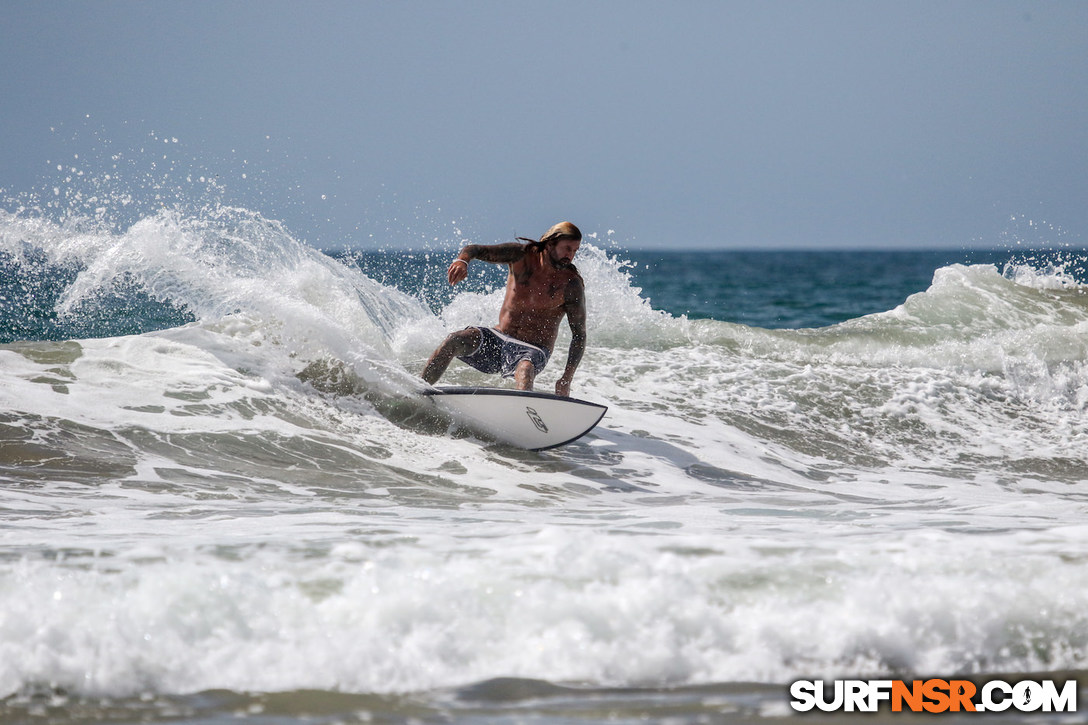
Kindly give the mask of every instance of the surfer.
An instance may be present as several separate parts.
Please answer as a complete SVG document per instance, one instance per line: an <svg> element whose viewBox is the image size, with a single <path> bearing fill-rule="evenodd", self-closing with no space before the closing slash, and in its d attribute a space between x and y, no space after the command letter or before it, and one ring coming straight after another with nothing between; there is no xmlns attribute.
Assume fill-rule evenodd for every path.
<svg viewBox="0 0 1088 725"><path fill-rule="evenodd" d="M498 326L492 328L472 326L450 334L430 357L422 373L423 379L432 385L438 381L454 357L485 373L497 373L514 378L518 390L532 390L534 380L546 364L558 335L560 322L566 315L572 336L565 369L555 386L556 395L569 396L571 382L583 355L586 342L586 313L583 281L572 261L580 246L582 234L570 221L553 225L538 241L518 237L519 242L494 245L466 245L447 270L449 284L454 285L467 278L470 261L477 260L509 266L505 297L500 310Z"/></svg>

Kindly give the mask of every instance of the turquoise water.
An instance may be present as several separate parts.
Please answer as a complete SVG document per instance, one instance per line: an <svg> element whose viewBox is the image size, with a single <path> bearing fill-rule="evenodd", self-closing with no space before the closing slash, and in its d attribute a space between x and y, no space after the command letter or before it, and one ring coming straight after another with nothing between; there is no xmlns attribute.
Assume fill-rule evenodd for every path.
<svg viewBox="0 0 1088 725"><path fill-rule="evenodd" d="M954 264L990 264L1000 268L1025 256L999 250L845 251L717 251L659 252L647 250L621 255L634 261L631 271L633 281L653 305L674 315L722 320L763 328L798 328L823 327L898 307L911 295L928 289L936 270ZM1043 256L1036 255L1037 264Z"/></svg>
<svg viewBox="0 0 1088 725"><path fill-rule="evenodd" d="M1084 252L649 252L587 240L576 261L587 284L589 345L572 393L610 406L602 425L573 445L529 454L421 420L419 371L436 344L452 329L494 322L502 296L502 269L473 264L468 284L451 290L443 278L459 239L424 252L325 254L304 244L283 226L247 209L210 205L150 212L128 226L59 223L30 212L0 214L0 720L7 722L161 721L195 723L260 722L769 722L792 718L786 688L793 679L1082 673L1088 651L1088 290ZM443 382L476 385L497 382L455 362ZM563 366L553 364L540 377L546 389Z"/></svg>

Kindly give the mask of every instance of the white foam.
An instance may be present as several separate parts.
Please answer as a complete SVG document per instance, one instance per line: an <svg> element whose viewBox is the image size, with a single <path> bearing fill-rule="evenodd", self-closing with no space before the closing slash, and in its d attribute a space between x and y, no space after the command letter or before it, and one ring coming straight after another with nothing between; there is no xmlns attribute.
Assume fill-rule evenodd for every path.
<svg viewBox="0 0 1088 725"><path fill-rule="evenodd" d="M626 536L550 527L506 535L497 546L480 537L447 539L447 547L339 547L313 558L277 551L249 551L241 562L190 552L120 566L116 559L97 559L80 568L29 560L0 572L4 616L0 623L0 692L11 693L27 682L49 682L78 692L115 695L227 688L242 691L277 691L310 688L364 692L414 691L510 676L618 685L750 681L784 682L797 677L875 675L893 670L920 672L1026 671L1077 666L1084 653L1086 584L1084 569L1034 552L1038 541L990 536L967 541L938 533L854 546L814 546L796 535ZM1064 532L1061 546L1083 548L1086 532L1082 526ZM1002 576L995 576L990 562L997 556L1005 563Z"/></svg>

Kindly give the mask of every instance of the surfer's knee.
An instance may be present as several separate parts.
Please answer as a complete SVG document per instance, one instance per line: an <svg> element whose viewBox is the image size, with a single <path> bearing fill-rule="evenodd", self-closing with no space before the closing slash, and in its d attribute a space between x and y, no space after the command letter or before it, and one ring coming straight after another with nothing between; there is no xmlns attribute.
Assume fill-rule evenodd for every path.
<svg viewBox="0 0 1088 725"><path fill-rule="evenodd" d="M480 331L475 328L467 328L462 330L454 332L447 336L444 345L447 349L451 350L456 356L462 356L470 354L478 348L480 343Z"/></svg>

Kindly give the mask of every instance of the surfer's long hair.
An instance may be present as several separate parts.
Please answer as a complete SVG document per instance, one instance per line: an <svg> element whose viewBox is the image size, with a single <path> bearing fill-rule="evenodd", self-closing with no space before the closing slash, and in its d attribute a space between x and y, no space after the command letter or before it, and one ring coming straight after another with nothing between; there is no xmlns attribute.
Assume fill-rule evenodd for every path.
<svg viewBox="0 0 1088 725"><path fill-rule="evenodd" d="M562 239L573 239L580 242L582 239L582 234L578 228L573 223L564 221L554 225L538 240L534 240L522 237L516 237L520 241L527 242L530 249L537 250L544 250L551 242L557 242Z"/></svg>

